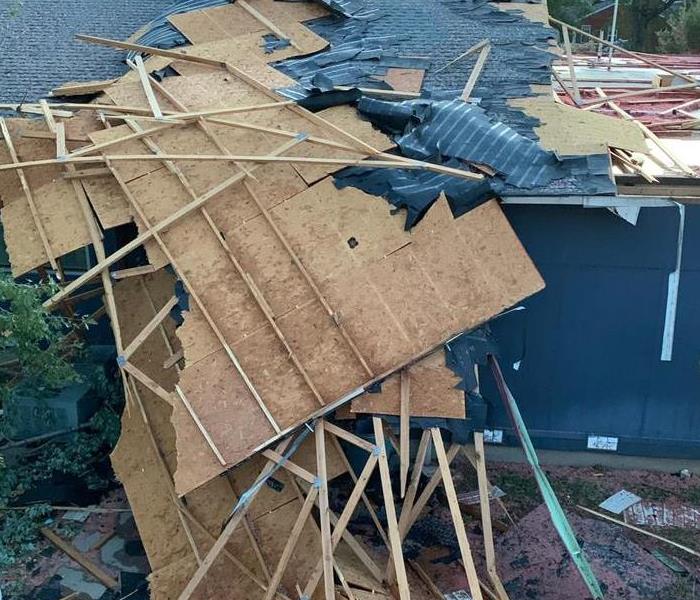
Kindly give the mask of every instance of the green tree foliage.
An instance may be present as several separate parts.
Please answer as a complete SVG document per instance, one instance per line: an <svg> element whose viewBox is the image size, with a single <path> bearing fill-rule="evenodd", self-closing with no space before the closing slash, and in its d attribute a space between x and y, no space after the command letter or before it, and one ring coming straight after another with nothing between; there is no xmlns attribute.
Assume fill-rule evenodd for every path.
<svg viewBox="0 0 700 600"><path fill-rule="evenodd" d="M684 6L672 15L668 20L668 26L657 33L659 51L672 54L675 53L696 52L700 51L700 0L697 0L688 6Z"/></svg>
<svg viewBox="0 0 700 600"><path fill-rule="evenodd" d="M109 485L111 478L105 479L95 468L96 463L103 459L115 444L120 430L119 418L121 395L118 383L107 379L102 369L96 369L88 376L92 393L99 399L101 407L85 428L78 432L53 439L40 445L29 445L24 451L12 453L0 444L0 572L35 549L39 528L51 511L47 505L39 504L23 510L5 510L30 490L54 476L72 475L83 480L90 489L103 490ZM31 283L17 283L6 275L0 275L0 405L10 394L27 392L34 396L48 395L80 379L72 362L82 354L83 345L77 332L93 323L84 317L70 317L57 313L49 313L42 306L43 301L55 293L58 287L53 282ZM0 416L0 431L6 429Z"/></svg>
<svg viewBox="0 0 700 600"><path fill-rule="evenodd" d="M547 5L550 15L557 19L572 25L579 26L584 16L590 13L593 9L593 0L549 0Z"/></svg>
<svg viewBox="0 0 700 600"><path fill-rule="evenodd" d="M625 40L625 47L636 51L653 52L657 51L657 32L665 28L670 10L677 4L677 0L621 0L620 5L618 38Z"/></svg>
<svg viewBox="0 0 700 600"><path fill-rule="evenodd" d="M0 278L0 374L0 399L18 386L31 387L34 395L48 393L78 379L70 359L79 352L82 346L77 337L70 335L77 327L86 327L89 323L83 318L72 319L58 313L49 313L42 307L42 302L56 291L56 286L53 282L33 283L16 283L5 273Z"/></svg>

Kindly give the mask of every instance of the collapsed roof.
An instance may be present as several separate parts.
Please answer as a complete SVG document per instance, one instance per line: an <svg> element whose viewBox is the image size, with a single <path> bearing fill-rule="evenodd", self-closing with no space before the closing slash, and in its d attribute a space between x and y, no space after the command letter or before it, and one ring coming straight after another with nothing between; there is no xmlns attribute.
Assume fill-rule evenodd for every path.
<svg viewBox="0 0 700 600"><path fill-rule="evenodd" d="M130 51L128 73L116 80L61 86L56 95L99 93L92 103L66 102L15 107L41 117L1 120L5 144L0 157L0 190L5 238L15 277L48 264L60 276L62 256L91 245L96 264L72 281L64 276L61 289L46 305L53 309L80 298L80 290L100 280L114 334L127 400L121 440L113 456L115 470L125 486L153 569L153 598L225 596L234 585L241 598L282 595L270 582L269 566L288 561L279 576L286 595L317 573L317 559L328 556L325 524L295 521L312 494L289 473L274 475L283 480L280 490L253 485L268 461L292 471L315 490L318 451L323 455L326 482L351 469L338 440L349 439L372 452L383 446L376 423L374 446L320 418L364 413L464 420L471 410L464 400L478 395L472 344L460 338L545 285L500 209L496 198L616 194L608 147L636 153L645 151L644 135L634 124L555 103L549 85L552 34L543 5L505 5L444 1L431 8L423 2L404 12L383 1L369 9L358 2L311 3L240 0L191 12L177 11L147 31L140 40L163 48L82 36L89 41ZM350 534L332 555L347 582L362 589L385 589L384 575ZM254 486L257 495L244 519L245 535L219 537L220 526ZM288 439L314 421L322 434L294 445L294 463L283 457ZM307 550L288 556L287 542L294 534ZM476 42L470 57L458 57L466 39ZM403 572L415 590L426 584ZM167 49L187 39L185 49ZM434 31L422 26L429 17Z"/></svg>

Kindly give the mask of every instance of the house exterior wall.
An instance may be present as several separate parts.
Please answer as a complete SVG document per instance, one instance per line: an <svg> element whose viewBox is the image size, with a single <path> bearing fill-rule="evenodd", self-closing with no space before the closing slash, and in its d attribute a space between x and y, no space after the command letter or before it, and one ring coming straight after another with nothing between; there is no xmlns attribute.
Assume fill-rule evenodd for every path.
<svg viewBox="0 0 700 600"><path fill-rule="evenodd" d="M618 453L657 456L700 458L700 206L687 206L684 243L673 356L669 363L660 360L666 308L668 274L675 269L679 216L678 208L643 208L635 227L605 209L547 206L505 206L506 214L545 279L547 288L522 304L527 310L515 311L493 321L492 329L500 345L502 369L538 448L586 450L589 435L618 436ZM482 391L489 406L487 422L490 428L504 430L505 443L516 443L489 373L481 371Z"/></svg>

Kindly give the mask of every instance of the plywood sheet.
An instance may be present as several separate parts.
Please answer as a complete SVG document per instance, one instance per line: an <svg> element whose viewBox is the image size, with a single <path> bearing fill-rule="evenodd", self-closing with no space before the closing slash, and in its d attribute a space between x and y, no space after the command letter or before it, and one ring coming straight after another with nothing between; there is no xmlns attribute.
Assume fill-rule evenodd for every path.
<svg viewBox="0 0 700 600"><path fill-rule="evenodd" d="M316 114L331 124L344 130L377 150L384 151L394 147L394 143L368 121L361 118L354 107L347 105L342 105L326 109ZM310 135L353 146L353 143L331 129L306 122L300 122L299 116L287 111L278 118L279 127L294 131L302 131ZM306 144L290 150L289 155L298 156L328 158L349 158L354 161L362 158L367 155L361 150L357 152L340 149L335 149L327 146L311 144ZM309 185L332 173L340 167L329 165L295 164L295 168Z"/></svg>
<svg viewBox="0 0 700 600"><path fill-rule="evenodd" d="M410 415L415 417L466 418L464 391L456 388L461 380L445 364L445 351L441 350L430 355L408 368L410 383ZM396 373L382 382L380 393L366 393L353 400L351 404L353 413L368 413L400 415L400 376Z"/></svg>
<svg viewBox="0 0 700 600"><path fill-rule="evenodd" d="M133 218L128 202L123 192L111 174L97 177L87 177L82 180L83 187L103 229L107 229L130 223Z"/></svg>
<svg viewBox="0 0 700 600"><path fill-rule="evenodd" d="M41 223L44 229L53 255L58 258L89 243L90 239L82 210L71 183L63 178L63 167L55 165L28 169L24 171ZM0 173L0 198L3 207L1 216L4 228L5 242L10 259L13 276L18 276L47 263L48 258L16 171L10 170ZM54 140L22 137L21 132L48 132L47 126L43 121L35 119L8 119L7 124L19 161L28 161L55 157L55 144ZM0 164L13 162L3 140L0 144Z"/></svg>
<svg viewBox="0 0 700 600"><path fill-rule="evenodd" d="M495 202L487 203L455 221L444 198L439 201L413 233L404 232L401 216L391 215L387 202L354 189L337 190L329 178L271 208L271 217L326 298L376 375L389 372L400 364L435 347L454 334L476 326L544 285ZM275 310L286 311L277 318L278 326L328 404L370 380L338 330L336 322L325 313L298 275L289 270L290 255L272 239L262 214L227 233L227 238ZM271 428L216 343L196 311L190 311L178 333L186 350L186 366L180 379L183 390L228 463L237 463L273 436ZM263 324L241 337L231 337L234 350L266 405L283 428L298 423L320 409L270 328ZM239 298L237 309L217 313L217 322L228 332L234 317L238 329L250 316ZM438 383L433 376L424 387L426 410L435 409L433 386L449 388L458 382L448 376ZM440 408L446 416L463 416L463 399L458 406L456 393ZM294 302L286 302L273 277L278 271ZM230 281L216 291L221 294L234 283Z"/></svg>
<svg viewBox="0 0 700 600"><path fill-rule="evenodd" d="M395 90L399 91L419 93L422 87L425 71L421 69L393 68L388 68L383 80Z"/></svg>
<svg viewBox="0 0 700 600"><path fill-rule="evenodd" d="M269 51L265 48L265 37L272 34L266 29L249 30L244 33L236 33L241 23L231 21L226 18L215 21L216 15L211 16L212 9L174 15L168 18L192 44L199 45L224 39L228 41L227 50L231 62L235 64L234 55L242 55L254 56L267 63L292 57L320 51L328 46L328 42L300 23L291 21L276 22L288 39L293 40L298 47L288 46ZM233 4L230 8L239 12L246 12Z"/></svg>
<svg viewBox="0 0 700 600"><path fill-rule="evenodd" d="M510 100L509 104L540 120L540 125L534 129L543 148L554 151L561 155L585 155L608 152L608 147L615 147L634 152L648 153L648 149L641 130L629 121L557 103L548 95L538 98L527 98Z"/></svg>
<svg viewBox="0 0 700 600"><path fill-rule="evenodd" d="M257 32L267 32L266 26L244 9L234 4L224 6L217 7L170 16L169 21L177 28L193 43L218 39L223 31L227 38ZM313 2L306 2L282 3L269 0L252 0L248 3L256 10L272 21L286 33L284 26L290 23L304 21L324 16L329 14L321 5Z"/></svg>

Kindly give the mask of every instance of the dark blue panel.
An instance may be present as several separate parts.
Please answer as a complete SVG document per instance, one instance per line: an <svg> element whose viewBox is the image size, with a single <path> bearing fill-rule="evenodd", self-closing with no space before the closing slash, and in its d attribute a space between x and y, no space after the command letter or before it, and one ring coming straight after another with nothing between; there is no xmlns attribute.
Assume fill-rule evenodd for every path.
<svg viewBox="0 0 700 600"><path fill-rule="evenodd" d="M687 206L685 239L673 358L670 363L659 360L665 316L668 275L675 267L679 214L676 208L642 209L636 228L606 210L545 206L506 206L505 212L546 281L546 289L523 303L527 310L514 312L494 321L491 328L499 344L504 374L540 447L576 447L584 450L588 433L620 436L620 452L700 456L700 307L697 300L700 296L700 207ZM490 405L489 422L495 428L511 429L487 372L482 373L482 392Z"/></svg>

